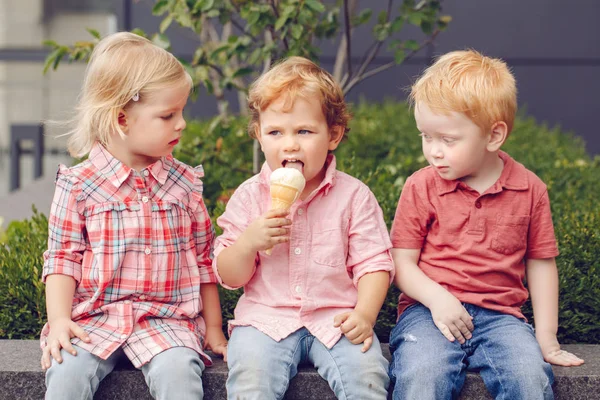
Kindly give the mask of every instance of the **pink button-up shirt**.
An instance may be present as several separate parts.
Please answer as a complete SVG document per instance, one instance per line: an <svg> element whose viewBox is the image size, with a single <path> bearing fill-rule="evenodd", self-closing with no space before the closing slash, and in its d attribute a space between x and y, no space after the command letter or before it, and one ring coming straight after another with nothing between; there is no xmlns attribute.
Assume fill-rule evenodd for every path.
<svg viewBox="0 0 600 400"><path fill-rule="evenodd" d="M390 253L391 244L382 213L376 199L367 186L357 179L336 170L335 156L330 155L326 175L320 186L303 201L299 200L292 206L289 218L293 220L290 236L290 243L275 245L271 257L264 252L257 253L255 273L247 284L235 310L235 319L229 322L230 331L234 326L251 325L277 341L281 340L302 327L306 327L317 339L330 348L340 339L341 331L333 326L334 315L353 310L357 303L357 285L360 278L366 274L378 271L390 272L390 283L393 277L393 264ZM223 249L233 244L250 223L269 210L270 202L269 179L271 172L266 162L260 173L243 183L232 196L223 215L216 222L224 230L215 243L215 260L212 266L219 281L223 283L217 271L216 258Z"/></svg>
<svg viewBox="0 0 600 400"><path fill-rule="evenodd" d="M204 356L207 364L211 361L203 352L205 325L200 313L202 309L200 294L201 283L216 283L211 266L211 253L214 231L202 198L202 169L189 167L170 156L161 159L140 172L136 172L116 159L100 145L96 145L85 162L71 168L61 167L57 176L56 189L49 219L49 248L44 254L43 279L52 273L72 276L77 283L71 318L90 335L91 344L74 338L72 342L104 360L120 347L137 368L146 363L155 355L171 347L184 346L195 350ZM45 346L49 328L47 323L41 334L41 346Z"/></svg>

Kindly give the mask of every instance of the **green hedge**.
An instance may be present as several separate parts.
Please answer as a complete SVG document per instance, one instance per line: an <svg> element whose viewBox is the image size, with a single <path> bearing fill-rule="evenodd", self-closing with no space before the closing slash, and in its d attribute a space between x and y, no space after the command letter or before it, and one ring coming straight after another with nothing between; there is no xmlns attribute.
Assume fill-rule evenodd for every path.
<svg viewBox="0 0 600 400"><path fill-rule="evenodd" d="M561 253L557 260L560 274L561 296L559 337L563 343L600 343L600 328L596 322L600 311L600 204L596 200L600 195L600 158L592 159L586 154L583 142L577 137L537 123L532 118L520 117L516 122L514 132L503 148L537 174L548 184L557 236ZM416 170L426 165L412 115L405 104L388 101L379 104L361 103L354 108L354 117L348 139L336 151L339 168L367 183L381 204L387 224L391 224L400 192L406 178ZM252 142L246 135L246 121L242 118L224 119L216 118L210 121L191 121L175 156L192 165L203 164L206 172L204 181L206 202L213 219L222 214L225 203L234 189L252 174ZM8 242L0 253L0 293L4 293L6 285L23 286L15 305L0 311L0 337L25 337L37 335L43 321L42 300L37 279L41 266L41 254L44 250L45 230L41 228L45 220L41 215L32 220L15 224L8 232ZM386 341L396 316L395 308L398 292L394 287L389 293L379 318L376 330L382 341ZM224 317L230 319L240 291L221 291ZM39 235L43 238L17 240L12 236L21 235ZM15 319L15 311L30 312L32 317ZM15 263L22 268L8 268L9 274L2 272L6 263ZM529 302L524 308L527 316L532 316ZM21 329L28 323L30 330Z"/></svg>

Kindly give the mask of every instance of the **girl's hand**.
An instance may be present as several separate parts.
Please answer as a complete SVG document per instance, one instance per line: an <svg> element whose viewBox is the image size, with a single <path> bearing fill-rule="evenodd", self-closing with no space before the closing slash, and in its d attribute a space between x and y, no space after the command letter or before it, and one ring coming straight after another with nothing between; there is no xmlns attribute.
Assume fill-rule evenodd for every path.
<svg viewBox="0 0 600 400"><path fill-rule="evenodd" d="M334 327L339 327L342 332L349 341L353 344L357 344L364 343L361 350L363 353L369 350L373 342L373 324L362 314L356 310L339 314L334 317Z"/></svg>
<svg viewBox="0 0 600 400"><path fill-rule="evenodd" d="M227 362L227 346L228 342L224 335L220 326L218 327L207 327L205 338L207 348L214 353L222 356L224 361Z"/></svg>
<svg viewBox="0 0 600 400"><path fill-rule="evenodd" d="M584 360L569 352L560 349L560 345L555 334L551 333L536 332L536 338L540 346L545 361L551 364L562 366L578 366L583 364Z"/></svg>
<svg viewBox="0 0 600 400"><path fill-rule="evenodd" d="M61 348L73 355L74 357L77 353L72 345L70 339L74 337L77 337L87 343L91 340L86 332L77 324L68 318L61 318L53 321L50 327L50 332L47 338L47 344L44 348L41 360L41 365L44 370L48 369L52 365L51 358L54 358L58 363L62 363Z"/></svg>
<svg viewBox="0 0 600 400"><path fill-rule="evenodd" d="M279 209L268 211L263 215L252 222L246 229L240 237L241 242L252 252L263 251L271 248L278 244L289 241L290 226L292 221L285 217L289 214L288 210Z"/></svg>
<svg viewBox="0 0 600 400"><path fill-rule="evenodd" d="M429 308L432 315L433 322L440 331L449 341L454 342L456 339L461 344L472 337L472 332L474 328L471 315L466 310L458 299L448 292L444 291L432 302Z"/></svg>

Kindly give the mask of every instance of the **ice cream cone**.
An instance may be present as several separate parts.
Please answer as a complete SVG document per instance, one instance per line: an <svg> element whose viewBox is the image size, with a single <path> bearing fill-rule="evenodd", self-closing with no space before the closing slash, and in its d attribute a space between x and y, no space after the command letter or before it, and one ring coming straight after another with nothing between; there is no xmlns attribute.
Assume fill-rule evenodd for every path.
<svg viewBox="0 0 600 400"><path fill-rule="evenodd" d="M305 184L305 179L301 172L293 168L279 168L271 173L270 186L271 205L269 209L282 209L289 210L294 202L298 199L304 188ZM272 247L264 252L269 255L272 253Z"/></svg>

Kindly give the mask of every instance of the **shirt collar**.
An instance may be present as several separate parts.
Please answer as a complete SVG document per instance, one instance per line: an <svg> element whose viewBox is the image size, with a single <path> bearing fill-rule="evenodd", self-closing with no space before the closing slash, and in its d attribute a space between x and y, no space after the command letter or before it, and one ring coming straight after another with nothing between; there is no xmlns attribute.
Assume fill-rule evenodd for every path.
<svg viewBox="0 0 600 400"><path fill-rule="evenodd" d="M105 147L97 142L93 147L89 155L88 159L114 187L119 188L127 179L133 171L133 169L124 164L113 156ZM170 169L173 163L173 157L170 155L160 159L146 168L161 185L165 183Z"/></svg>
<svg viewBox="0 0 600 400"><path fill-rule="evenodd" d="M323 187L325 191L325 195L327 195L331 187L335 186L336 176L336 159L334 154L328 154L326 161L326 173L324 178L315 192L319 192ZM270 182L270 176L272 172L266 161L263 165L259 174L259 182L264 185L269 186Z"/></svg>
<svg viewBox="0 0 600 400"><path fill-rule="evenodd" d="M525 167L515 161L506 153L500 150L498 154L504 164L503 170L499 179L488 191L494 193L499 192L503 189L514 190L526 190L528 187L527 175L524 173ZM440 177L439 174L435 173L435 180L438 191L438 195L442 196L443 195L455 191L459 186L464 185L460 180L446 180Z"/></svg>

